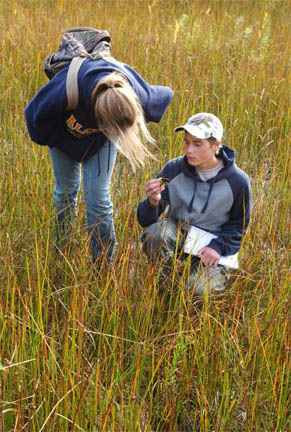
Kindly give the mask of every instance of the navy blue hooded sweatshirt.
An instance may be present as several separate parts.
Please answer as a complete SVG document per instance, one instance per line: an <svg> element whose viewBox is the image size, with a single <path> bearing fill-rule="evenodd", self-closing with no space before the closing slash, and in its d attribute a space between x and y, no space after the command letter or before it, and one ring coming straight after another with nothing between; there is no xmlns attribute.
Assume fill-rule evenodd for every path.
<svg viewBox="0 0 291 432"><path fill-rule="evenodd" d="M224 145L221 149L218 157L222 160L224 166L214 178L204 181L200 178L194 167L188 164L186 156L176 158L168 162L158 174L156 178L165 177L171 180L162 193L162 199L157 207L152 206L147 198L139 203L137 212L138 220L141 226L145 227L155 223L167 207L167 215L180 222L186 228L193 225L217 235L218 237L212 240L208 246L215 250L222 256L232 255L238 252L242 237L246 230L250 219L251 199L251 191L250 182L247 174L236 166L234 150Z"/></svg>
<svg viewBox="0 0 291 432"><path fill-rule="evenodd" d="M138 96L144 111L146 121L159 122L171 101L173 97L173 92L171 88L162 86L150 85L133 69L127 65L120 65L101 59L94 60L88 59L82 64L78 74L79 104L75 111L66 111L67 100L66 89L66 79L69 65L57 73L52 80L42 87L32 100L28 104L25 109L25 115L27 126L31 139L38 144L58 148L78 162L94 155L104 144L107 139L103 133L97 131L98 127L91 102L91 93L98 81L105 76L113 72L118 72L125 76Z"/></svg>

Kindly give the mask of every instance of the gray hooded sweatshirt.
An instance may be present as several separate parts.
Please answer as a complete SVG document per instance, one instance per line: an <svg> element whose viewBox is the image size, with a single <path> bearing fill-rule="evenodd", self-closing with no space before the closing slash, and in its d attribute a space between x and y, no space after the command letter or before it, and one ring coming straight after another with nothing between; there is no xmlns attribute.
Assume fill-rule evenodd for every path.
<svg viewBox="0 0 291 432"><path fill-rule="evenodd" d="M176 158L169 161L158 174L156 178L165 177L170 180L162 194L162 198L157 208L152 206L147 198L139 203L137 213L138 221L142 227L146 227L156 222L161 214L168 208L167 215L179 222L186 228L193 225L215 234L217 238L212 240L208 246L215 250L222 256L232 255L238 252L241 244L242 237L246 230L250 219L251 201L251 190L249 178L246 173L237 167L235 163L235 151L225 145L221 149L218 156L222 161L224 166L215 177L205 181L200 178L194 167L188 164L186 156Z"/></svg>

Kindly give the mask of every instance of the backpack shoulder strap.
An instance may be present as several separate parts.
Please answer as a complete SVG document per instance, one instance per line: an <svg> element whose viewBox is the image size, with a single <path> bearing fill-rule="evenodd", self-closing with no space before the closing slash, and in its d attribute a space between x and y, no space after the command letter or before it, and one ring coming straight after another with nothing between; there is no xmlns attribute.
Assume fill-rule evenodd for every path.
<svg viewBox="0 0 291 432"><path fill-rule="evenodd" d="M78 73L80 68L82 64L86 59L86 57L74 57L71 62L68 70L66 82L67 103L66 110L69 111L73 110L77 108L79 99L78 82Z"/></svg>
<svg viewBox="0 0 291 432"><path fill-rule="evenodd" d="M83 63L89 57L84 57L76 56L78 57L73 57L68 70L66 81L66 86L67 102L66 111L70 111L76 109L78 105L79 100L78 81L78 73L80 68ZM125 71L124 64L118 61L110 56L100 54L95 56L94 59L102 59L110 64L117 66Z"/></svg>

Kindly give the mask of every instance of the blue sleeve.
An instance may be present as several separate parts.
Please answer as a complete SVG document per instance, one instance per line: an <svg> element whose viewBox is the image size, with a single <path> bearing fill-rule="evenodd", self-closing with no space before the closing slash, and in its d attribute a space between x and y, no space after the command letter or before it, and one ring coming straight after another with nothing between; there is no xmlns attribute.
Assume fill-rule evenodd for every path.
<svg viewBox="0 0 291 432"><path fill-rule="evenodd" d="M169 87L165 86L153 85L148 84L135 70L127 66L127 70L131 73L130 80L133 87L141 102L144 112L146 120L150 122L159 122L163 116L166 110L170 104L173 98L174 94L173 90Z"/></svg>
<svg viewBox="0 0 291 432"><path fill-rule="evenodd" d="M57 129L59 120L65 112L67 102L65 79L66 80L67 67L56 74L56 76L39 90L39 91L28 104L25 109L25 117L28 130L32 141L42 145L53 146L55 141L55 130Z"/></svg>
<svg viewBox="0 0 291 432"><path fill-rule="evenodd" d="M144 111L146 120L154 122L159 122L161 119L172 100L174 94L171 88L162 86L152 86L148 90L143 92L144 94L140 97Z"/></svg>
<svg viewBox="0 0 291 432"><path fill-rule="evenodd" d="M157 207L152 206L150 203L148 198L146 198L146 199L140 202L139 202L137 210L137 216L139 224L143 227L146 227L151 225L157 221L164 210L162 203L161 201Z"/></svg>
<svg viewBox="0 0 291 432"><path fill-rule="evenodd" d="M243 183L241 180L238 187L234 177L232 180L231 177L229 182L234 194L234 202L230 212L230 216L229 221L223 224L221 228L222 229L222 233L218 235L218 238L211 241L209 247L217 251L221 255L225 256L232 255L238 252L241 244L242 238L246 231L250 220L251 208L251 186L248 178L244 173Z"/></svg>

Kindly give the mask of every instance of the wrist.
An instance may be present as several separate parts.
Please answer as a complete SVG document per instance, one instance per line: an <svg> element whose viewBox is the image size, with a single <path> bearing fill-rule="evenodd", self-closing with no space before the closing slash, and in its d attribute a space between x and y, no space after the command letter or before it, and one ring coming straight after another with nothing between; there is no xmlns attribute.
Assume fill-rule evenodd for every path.
<svg viewBox="0 0 291 432"><path fill-rule="evenodd" d="M149 197L148 199L151 206L156 207L158 206L159 202L159 200L155 200L155 199Z"/></svg>

